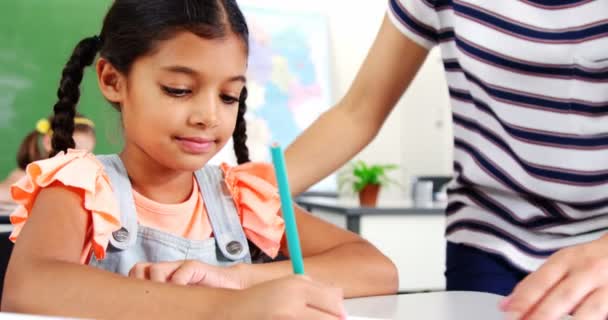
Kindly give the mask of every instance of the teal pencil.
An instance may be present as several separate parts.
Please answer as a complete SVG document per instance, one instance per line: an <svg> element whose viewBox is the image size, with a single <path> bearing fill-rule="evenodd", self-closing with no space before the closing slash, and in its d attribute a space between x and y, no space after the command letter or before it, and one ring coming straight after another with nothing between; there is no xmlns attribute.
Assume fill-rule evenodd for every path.
<svg viewBox="0 0 608 320"><path fill-rule="evenodd" d="M291 194L289 186L285 162L281 147L275 143L271 148L271 153L278 185L282 211L285 223L287 243L294 273L300 275L304 275L304 267L303 260L299 238Z"/></svg>

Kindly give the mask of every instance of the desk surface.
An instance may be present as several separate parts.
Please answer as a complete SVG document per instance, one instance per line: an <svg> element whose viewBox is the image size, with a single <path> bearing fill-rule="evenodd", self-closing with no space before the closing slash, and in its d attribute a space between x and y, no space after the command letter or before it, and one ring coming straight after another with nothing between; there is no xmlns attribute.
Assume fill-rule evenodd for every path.
<svg viewBox="0 0 608 320"><path fill-rule="evenodd" d="M436 320L501 320L505 317L498 309L497 305L502 297L490 294L473 292L437 292L431 293L387 296L351 299L345 301L345 306L350 316L357 317L367 317L375 319L413 319ZM19 314L0 313L0 320L9 319L61 319L52 317L32 316L27 316Z"/></svg>
<svg viewBox="0 0 608 320"><path fill-rule="evenodd" d="M381 199L378 203L377 207L361 207L357 199L343 198L311 197L307 196L297 197L296 202L302 206L308 208L325 210L342 214L358 216L370 214L398 215L409 214L444 214L446 205L446 202L438 202L426 207L414 206L412 202L408 200L385 200Z"/></svg>
<svg viewBox="0 0 608 320"><path fill-rule="evenodd" d="M501 320L506 317L498 308L498 304L502 297L497 295L474 292L435 292L431 293L386 296L352 299L346 300L345 305L349 315L356 317L365 317L383 319L413 319L436 320Z"/></svg>

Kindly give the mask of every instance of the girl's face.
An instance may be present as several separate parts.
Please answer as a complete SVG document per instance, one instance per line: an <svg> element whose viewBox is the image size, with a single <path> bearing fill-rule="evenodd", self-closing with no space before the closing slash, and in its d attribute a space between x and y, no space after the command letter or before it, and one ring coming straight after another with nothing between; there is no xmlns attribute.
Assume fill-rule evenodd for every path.
<svg viewBox="0 0 608 320"><path fill-rule="evenodd" d="M75 149L81 149L90 152L94 150L96 142L96 138L94 133L91 131L74 130L73 137L75 144ZM44 150L47 155L51 152L52 148L51 141L51 135L43 135L42 142Z"/></svg>
<svg viewBox="0 0 608 320"><path fill-rule="evenodd" d="M238 98L245 84L245 77L247 62L247 53L242 40L233 34L221 39L204 39L189 32L182 32L168 40L161 42L153 52L136 60L127 77L117 73L112 77L113 68L101 58L98 64L98 72L102 89L106 98L120 105L125 136L125 149L130 148L163 166L175 170L194 171L200 168L222 148L232 135L235 127L238 109Z"/></svg>
<svg viewBox="0 0 608 320"><path fill-rule="evenodd" d="M75 148L78 149L82 149L91 152L93 151L95 147L96 141L95 135L91 132L74 131L73 138L75 142Z"/></svg>

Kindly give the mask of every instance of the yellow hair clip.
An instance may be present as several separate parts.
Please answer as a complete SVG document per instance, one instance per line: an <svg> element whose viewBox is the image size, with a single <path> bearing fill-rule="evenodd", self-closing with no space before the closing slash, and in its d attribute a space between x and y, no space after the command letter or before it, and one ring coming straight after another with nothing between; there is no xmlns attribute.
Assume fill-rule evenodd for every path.
<svg viewBox="0 0 608 320"><path fill-rule="evenodd" d="M74 122L76 124L86 125L92 128L95 128L95 125L93 121L87 118L81 117L75 117Z"/></svg>
<svg viewBox="0 0 608 320"><path fill-rule="evenodd" d="M48 119L44 118L39 120L38 120L36 124L36 131L43 135L52 134L51 125ZM95 129L95 125L93 121L87 118L81 117L75 117L74 122L74 124L79 124L88 126Z"/></svg>
<svg viewBox="0 0 608 320"><path fill-rule="evenodd" d="M36 131L44 135L49 134L50 131L51 133L51 126L49 121L47 120L49 119L41 119L37 121L36 126Z"/></svg>

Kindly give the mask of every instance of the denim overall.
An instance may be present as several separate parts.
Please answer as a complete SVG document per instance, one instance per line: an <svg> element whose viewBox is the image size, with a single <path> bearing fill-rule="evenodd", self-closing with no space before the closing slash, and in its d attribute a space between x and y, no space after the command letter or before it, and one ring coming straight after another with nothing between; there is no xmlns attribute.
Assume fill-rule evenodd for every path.
<svg viewBox="0 0 608 320"><path fill-rule="evenodd" d="M96 158L104 165L105 171L110 180L116 198L120 203L121 223L121 229L113 232L103 260L98 260L93 254L88 264L118 274L126 275L136 263L145 262L153 263L166 261L187 260L196 260L212 265L227 266L239 263L251 263L249 248L237 211L232 198L224 187L223 174L219 167L209 165L195 172L195 177L199 186L213 231L213 237L205 240L191 240L138 224L137 215L133 198L131 185L125 168L118 155L101 155Z"/></svg>

